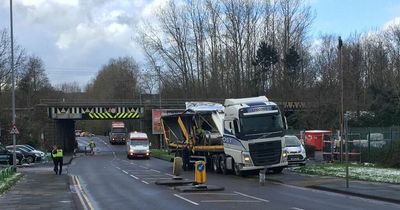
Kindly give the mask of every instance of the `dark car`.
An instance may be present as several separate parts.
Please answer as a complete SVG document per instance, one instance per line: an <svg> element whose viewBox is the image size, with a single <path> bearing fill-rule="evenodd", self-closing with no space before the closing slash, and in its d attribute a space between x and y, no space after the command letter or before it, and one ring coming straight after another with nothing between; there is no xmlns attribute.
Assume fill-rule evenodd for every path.
<svg viewBox="0 0 400 210"><path fill-rule="evenodd" d="M7 149L7 148L2 145L0 145L0 162L3 163L13 164L13 153ZM16 151L16 164L21 164L24 159L24 157L22 153L18 151Z"/></svg>
<svg viewBox="0 0 400 210"><path fill-rule="evenodd" d="M41 151L37 150L31 146L29 145L16 145L16 148L25 148L23 149L27 150L32 153L35 153L36 159L36 161L42 161L45 157L45 153Z"/></svg>
<svg viewBox="0 0 400 210"><path fill-rule="evenodd" d="M16 147L16 150L20 152L24 155L26 163L28 163L28 164L36 162L36 160L38 156L36 153L32 152L27 149L23 147ZM6 147L8 150L12 150L13 148L13 146L8 146Z"/></svg>

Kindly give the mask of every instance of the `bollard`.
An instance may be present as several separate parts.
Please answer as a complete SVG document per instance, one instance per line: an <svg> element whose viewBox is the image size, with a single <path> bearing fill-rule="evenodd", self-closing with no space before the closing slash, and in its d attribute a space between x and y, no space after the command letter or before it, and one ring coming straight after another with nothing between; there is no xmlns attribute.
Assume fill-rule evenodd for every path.
<svg viewBox="0 0 400 210"><path fill-rule="evenodd" d="M205 164L207 164L203 161L196 161L195 164L195 182L198 184L204 184L206 181L206 168Z"/></svg>
<svg viewBox="0 0 400 210"><path fill-rule="evenodd" d="M264 186L265 185L266 171L268 170L264 169L262 170L260 170L259 173L259 182L261 186Z"/></svg>
<svg viewBox="0 0 400 210"><path fill-rule="evenodd" d="M173 163L173 175L176 177L180 176L182 168L183 163L182 162L182 158L180 157L175 157Z"/></svg>

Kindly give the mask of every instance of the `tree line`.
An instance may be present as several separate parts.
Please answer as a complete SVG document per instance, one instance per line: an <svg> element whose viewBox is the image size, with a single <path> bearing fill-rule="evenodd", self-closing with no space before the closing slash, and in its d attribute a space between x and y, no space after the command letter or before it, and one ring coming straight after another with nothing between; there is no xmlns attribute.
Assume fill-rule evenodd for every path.
<svg viewBox="0 0 400 210"><path fill-rule="evenodd" d="M388 126L400 123L399 87L400 67L400 25L392 25L383 30L351 35L343 40L340 53L338 36L331 34L322 35L317 39L311 39L309 30L315 16L311 7L300 0L253 1L241 0L217 0L189 1L178 2L171 1L155 15L157 21L144 21L140 27L137 39L145 52L148 69L157 75L157 68L161 69L160 78L162 82L161 91L163 97L188 98L222 98L264 95L277 101L300 101L312 104L312 108L289 114L289 124L295 128L315 128L334 129L339 127L341 96L343 90L344 110L351 112L353 117L351 122L353 126Z"/></svg>

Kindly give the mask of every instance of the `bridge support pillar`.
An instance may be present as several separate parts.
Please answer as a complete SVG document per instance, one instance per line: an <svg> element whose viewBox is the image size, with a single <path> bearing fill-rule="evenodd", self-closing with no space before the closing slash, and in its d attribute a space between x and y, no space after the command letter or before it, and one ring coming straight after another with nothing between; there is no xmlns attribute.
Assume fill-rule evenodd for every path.
<svg viewBox="0 0 400 210"><path fill-rule="evenodd" d="M61 146L65 152L73 152L74 149L76 144L75 135L75 131L74 133L75 128L75 124L74 120L56 120L56 138L55 140L56 144Z"/></svg>

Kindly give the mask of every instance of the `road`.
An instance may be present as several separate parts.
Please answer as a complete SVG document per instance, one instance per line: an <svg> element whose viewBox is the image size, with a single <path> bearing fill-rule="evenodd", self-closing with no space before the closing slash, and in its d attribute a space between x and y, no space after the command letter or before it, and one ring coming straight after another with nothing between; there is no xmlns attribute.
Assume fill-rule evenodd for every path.
<svg viewBox="0 0 400 210"><path fill-rule="evenodd" d="M155 181L161 179L171 179L172 163L154 158L147 160L127 160L124 145L110 145L105 138L96 136L95 141L97 145L97 154L93 156L85 155L74 159L68 170L69 174L76 177L82 187L83 194L82 199L91 209L222 209L286 209L290 210L331 209L400 209L400 205L345 195L275 183L267 182L265 186L260 186L256 177L249 177L245 178L232 175L224 175L212 173L207 173L207 184L211 184L225 187L225 191L211 192L181 193L170 187L155 185ZM194 179L194 171L183 172L184 178ZM80 144L88 143L88 138L82 137L78 139Z"/></svg>

